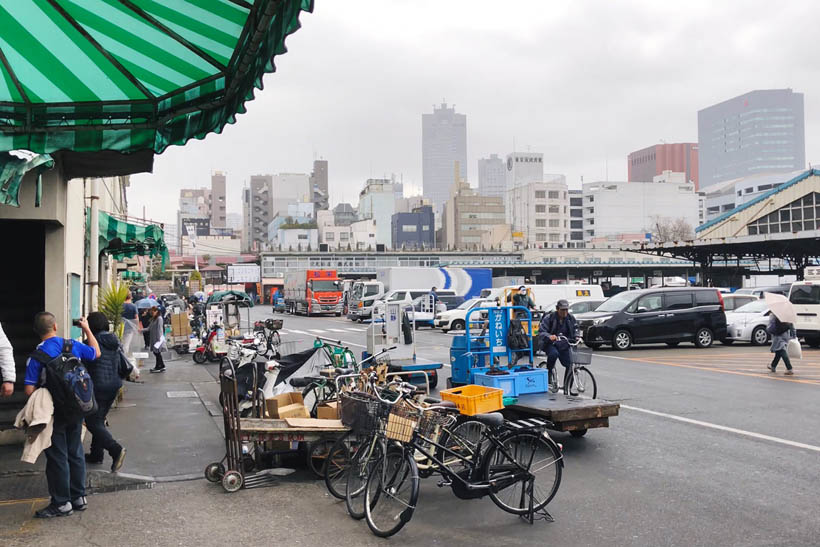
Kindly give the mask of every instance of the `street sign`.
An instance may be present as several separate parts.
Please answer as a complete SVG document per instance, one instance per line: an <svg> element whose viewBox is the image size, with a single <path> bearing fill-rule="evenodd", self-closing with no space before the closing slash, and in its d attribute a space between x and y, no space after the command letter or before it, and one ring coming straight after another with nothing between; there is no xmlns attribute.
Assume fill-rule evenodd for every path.
<svg viewBox="0 0 820 547"><path fill-rule="evenodd" d="M630 279L630 283L633 284L643 284L645 280L643 277L631 277Z"/></svg>
<svg viewBox="0 0 820 547"><path fill-rule="evenodd" d="M489 336L491 355L506 354L506 341L507 337L505 315L507 309L489 309Z"/></svg>
<svg viewBox="0 0 820 547"><path fill-rule="evenodd" d="M227 279L228 283L259 283L261 280L261 270L259 265L255 264L235 264L227 266Z"/></svg>

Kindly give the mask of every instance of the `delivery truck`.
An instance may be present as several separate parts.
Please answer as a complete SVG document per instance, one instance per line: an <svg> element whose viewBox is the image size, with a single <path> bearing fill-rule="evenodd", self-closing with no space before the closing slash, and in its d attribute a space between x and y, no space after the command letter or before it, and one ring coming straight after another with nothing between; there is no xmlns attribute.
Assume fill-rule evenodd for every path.
<svg viewBox="0 0 820 547"><path fill-rule="evenodd" d="M492 270L488 268L434 267L391 267L377 269L376 280L356 282L353 287L348 310L348 319L362 321L372 318L373 304L384 297L389 291L398 289L429 290L434 287L440 290L454 291L450 294L462 296L465 300L479 295L482 290L492 286Z"/></svg>
<svg viewBox="0 0 820 547"><path fill-rule="evenodd" d="M286 312L293 314L299 314L303 313L309 316L317 314L333 314L341 316L343 308L343 298L342 281L338 278L336 270L302 270L285 273L284 294Z"/></svg>

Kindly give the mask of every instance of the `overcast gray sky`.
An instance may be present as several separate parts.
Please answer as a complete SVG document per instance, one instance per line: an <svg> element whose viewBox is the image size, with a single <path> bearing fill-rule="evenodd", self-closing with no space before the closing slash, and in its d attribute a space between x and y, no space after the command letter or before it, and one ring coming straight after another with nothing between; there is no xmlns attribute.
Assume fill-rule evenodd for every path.
<svg viewBox="0 0 820 547"><path fill-rule="evenodd" d="M316 0L314 13L301 15L302 28L287 40L288 53L276 58L277 71L264 77L265 88L224 133L168 149L155 159L154 174L135 175L129 193L131 215L146 215L163 222L175 222L179 188L209 186L211 170L227 171L229 212L241 212L240 195L251 174L310 171L314 157L329 160L331 202L355 201L365 179L395 173L402 176L407 190L421 191L421 115L444 99L467 117L468 178L477 185L477 159L495 152L502 156L513 149L544 152L545 171L565 174L571 187L590 180L626 180L626 154L657 142L697 141L697 110L754 89L790 88L805 94L807 160L819 160L820 126L816 114L820 101L820 65L817 61L816 24L820 17L820 2L753 0L576 1L393 0Z"/></svg>

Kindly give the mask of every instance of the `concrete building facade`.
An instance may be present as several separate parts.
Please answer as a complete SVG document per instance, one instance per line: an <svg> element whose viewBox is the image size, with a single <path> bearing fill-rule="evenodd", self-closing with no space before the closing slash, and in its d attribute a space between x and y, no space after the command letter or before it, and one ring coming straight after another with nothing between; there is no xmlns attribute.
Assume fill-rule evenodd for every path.
<svg viewBox="0 0 820 547"><path fill-rule="evenodd" d="M487 232L492 230L494 226L507 224L503 198L481 196L465 181L460 181L453 186L450 197L445 206L443 214L442 225L443 232L442 245L449 249L468 250L480 250L483 242L489 240Z"/></svg>
<svg viewBox="0 0 820 547"><path fill-rule="evenodd" d="M505 162L496 154L492 154L487 158L480 158L478 161L478 190L481 195L489 197L504 197L506 189L506 169Z"/></svg>
<svg viewBox="0 0 820 547"><path fill-rule="evenodd" d="M391 224L393 215L395 211L396 195L393 183L390 179L368 179L359 197L358 218L362 220L371 219L375 221L376 231L376 244L385 245L386 248L390 248L392 243Z"/></svg>
<svg viewBox="0 0 820 547"><path fill-rule="evenodd" d="M518 185L534 182L540 182L544 180L543 158L543 154L539 153L525 152L512 152L506 156L506 180L505 189L508 190Z"/></svg>
<svg viewBox="0 0 820 547"><path fill-rule="evenodd" d="M584 216L584 236L586 242L599 241L610 239L623 240L626 235L629 240L646 238L646 234L651 234L657 221L667 219L672 220L682 218L694 229L698 225L699 213L699 196L692 183L614 182L595 182L583 184Z"/></svg>
<svg viewBox="0 0 820 547"><path fill-rule="evenodd" d="M224 172L216 171L211 176L211 225L215 228L227 228L226 176Z"/></svg>
<svg viewBox="0 0 820 547"><path fill-rule="evenodd" d="M584 222L583 191L579 189L568 190L569 202L569 234L567 248L584 248Z"/></svg>
<svg viewBox="0 0 820 547"><path fill-rule="evenodd" d="M705 189L719 182L756 174L793 172L805 168L804 98L802 93L795 93L791 89L753 90L752 91L698 111L699 180L701 189Z"/></svg>
<svg viewBox="0 0 820 547"><path fill-rule="evenodd" d="M434 106L432 114L422 114L422 123L423 195L431 200L435 211L440 212L449 195L457 163L459 179L467 178L466 125L466 115L455 113L455 105L449 107L443 102L439 107Z"/></svg>
<svg viewBox="0 0 820 547"><path fill-rule="evenodd" d="M250 187L248 208L249 212L247 247L245 251L257 251L265 249L268 239L268 226L273 218L272 194L273 180L272 175L255 175L250 177Z"/></svg>
<svg viewBox="0 0 820 547"><path fill-rule="evenodd" d="M393 214L391 224L392 239L391 244L391 249L431 249L435 247L435 221L432 206L417 207L411 212L398 212Z"/></svg>
<svg viewBox="0 0 820 547"><path fill-rule="evenodd" d="M316 206L316 210L328 209L329 205L328 170L328 160L314 160L313 167L309 180L310 187L313 193L313 201Z"/></svg>
<svg viewBox="0 0 820 547"><path fill-rule="evenodd" d="M547 182L532 182L516 185L506 191L506 205L507 221L511 225L513 234L520 232L523 236L523 244L527 247L565 247L569 239L569 201L568 188L564 177L560 176Z"/></svg>
<svg viewBox="0 0 820 547"><path fill-rule="evenodd" d="M654 177L661 174L665 171L680 172L685 174L685 182L693 181L697 190L699 185L698 143L666 143L654 145L628 154L628 182L645 182L652 181Z"/></svg>
<svg viewBox="0 0 820 547"><path fill-rule="evenodd" d="M271 199L271 216L280 215L286 215L289 204L296 202L303 202L305 203L313 201L313 193L310 178L307 174L299 173L281 173L272 176Z"/></svg>
<svg viewBox="0 0 820 547"><path fill-rule="evenodd" d="M350 203L338 203L333 209L334 224L338 226L348 226L357 220L357 213L355 208Z"/></svg>

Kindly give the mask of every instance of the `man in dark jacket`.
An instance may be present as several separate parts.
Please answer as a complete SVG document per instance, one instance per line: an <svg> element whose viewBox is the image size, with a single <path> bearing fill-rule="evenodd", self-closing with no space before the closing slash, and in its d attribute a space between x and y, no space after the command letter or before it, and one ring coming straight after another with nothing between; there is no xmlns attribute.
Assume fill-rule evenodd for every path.
<svg viewBox="0 0 820 547"><path fill-rule="evenodd" d="M566 300L561 299L557 303L555 311L543 317L539 326L539 330L540 348L547 354L547 366L550 373L551 390L557 391L557 381L555 371L555 362L560 359L561 364L565 367L564 386L571 368L572 362L570 346L567 340L574 341L577 337L577 326L575 318L569 312L569 306ZM564 337L568 340L559 339L559 335Z"/></svg>
<svg viewBox="0 0 820 547"><path fill-rule="evenodd" d="M86 426L92 437L90 453L85 455L86 462L90 464L102 464L106 450L112 458L111 472L116 472L121 468L127 451L116 441L106 427L105 423L106 417L122 385L121 372L130 367L128 363L122 363L125 358L118 337L109 331L109 323L107 318L102 312L92 312L88 317L89 327L97 340L101 351L101 356L87 367L93 381L95 397L98 404L97 412L85 418Z"/></svg>

